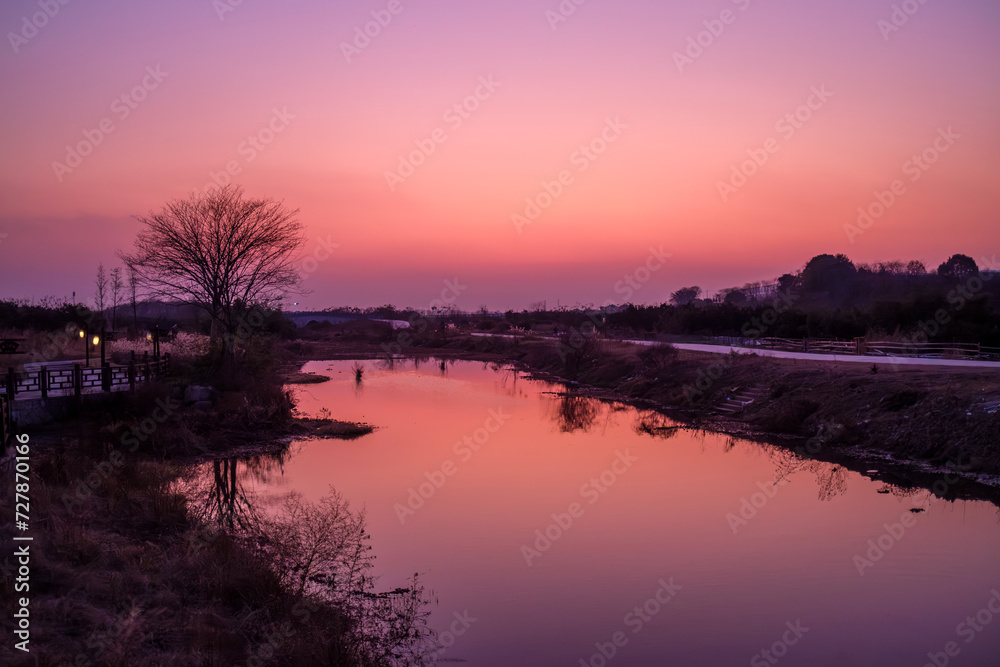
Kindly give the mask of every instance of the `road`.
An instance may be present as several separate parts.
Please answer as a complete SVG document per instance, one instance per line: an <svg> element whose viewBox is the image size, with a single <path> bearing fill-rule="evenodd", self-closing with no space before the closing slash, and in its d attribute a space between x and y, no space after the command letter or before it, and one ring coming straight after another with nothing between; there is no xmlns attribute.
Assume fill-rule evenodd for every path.
<svg viewBox="0 0 1000 667"><path fill-rule="evenodd" d="M736 353L788 359L797 359L818 361L864 363L892 366L900 365L915 366L975 367L1000 369L1000 362L980 360L962 360L862 355L845 355L814 353L792 352L759 348L748 348L731 346L700 344L673 343L675 348L686 350L722 354ZM659 343L652 341L626 340L625 342L643 345L654 345Z"/></svg>
<svg viewBox="0 0 1000 667"><path fill-rule="evenodd" d="M754 354L761 356L788 359L796 359L818 361L878 364L891 367L900 366L963 367L1000 369L1000 362L980 360L963 360L863 355L846 355L796 352L722 345L683 343L671 343L677 349L718 354L729 354L733 352L740 354ZM660 341L632 340L625 339L620 342L646 346L661 345ZM473 333L472 335L508 337L513 339L513 335L505 334ZM553 337L537 336L541 338L555 339Z"/></svg>

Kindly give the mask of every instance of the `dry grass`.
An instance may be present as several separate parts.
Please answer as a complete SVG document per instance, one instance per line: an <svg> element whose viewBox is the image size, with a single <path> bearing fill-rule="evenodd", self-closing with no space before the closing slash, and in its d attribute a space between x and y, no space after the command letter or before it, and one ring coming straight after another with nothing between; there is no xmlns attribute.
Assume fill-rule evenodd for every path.
<svg viewBox="0 0 1000 667"><path fill-rule="evenodd" d="M334 606L285 590L271 564L258 550L200 520L175 482L182 471L177 462L229 455L249 443L274 446L276 438L304 432L325 437L359 437L372 427L325 420L299 424L292 416L292 404L274 367L257 360L256 371L226 380L244 382L240 388L223 385L212 411L204 412L178 405L184 386L212 379L212 371L192 365L179 367L187 374L144 386L134 394L114 394L89 408L86 416L59 425L28 428L31 438L31 642L32 656L42 665L175 666L260 665L374 665L350 638L353 621ZM3 634L10 639L15 608L14 573L7 572L0 584ZM136 435L163 404L177 406L132 448L127 438ZM7 640L0 648L0 664L23 664L24 655ZM6 484L0 502L4 522L14 516L13 489ZM11 545L12 523L0 526L0 539Z"/></svg>

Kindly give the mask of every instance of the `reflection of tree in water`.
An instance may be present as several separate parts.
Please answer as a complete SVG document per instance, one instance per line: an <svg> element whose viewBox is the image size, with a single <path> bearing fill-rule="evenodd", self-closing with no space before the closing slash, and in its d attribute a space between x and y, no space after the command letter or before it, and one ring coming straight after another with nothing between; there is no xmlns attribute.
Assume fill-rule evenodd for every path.
<svg viewBox="0 0 1000 667"><path fill-rule="evenodd" d="M520 372L514 367L495 364L490 366L493 371L500 375L499 386L506 396L515 397L523 394L519 386L518 381L521 376Z"/></svg>
<svg viewBox="0 0 1000 667"><path fill-rule="evenodd" d="M260 484L270 482L275 472L279 473L288 455L287 450L276 454L213 461L202 466L198 476L187 481L185 492L202 520L220 525L225 531L268 562L285 587L296 598L319 598L333 605L350 620L341 630L352 650L351 664L430 665L438 647L434 633L428 626L430 598L415 574L407 587L380 592L375 590L374 561L363 511L354 511L347 500L333 489L315 504L296 493L289 494L275 511L259 511L254 494L246 490L245 483L251 479Z"/></svg>
<svg viewBox="0 0 1000 667"><path fill-rule="evenodd" d="M250 531L255 529L259 522L259 513L251 494L246 491L244 481L250 478L261 484L269 482L275 470L280 470L287 456L286 450L280 452L245 458L234 458L215 460L203 467L203 472L188 484L187 495L197 501L198 514L203 520L219 524L228 531Z"/></svg>
<svg viewBox="0 0 1000 667"><path fill-rule="evenodd" d="M315 596L332 603L352 620L351 626L347 633L356 649L359 664L420 665L433 663L433 652L438 648L432 631L427 625L430 600L415 574L409 586L376 593L373 571L375 557L371 552L364 511L354 511L347 500L331 487L327 495L314 504L295 492L287 496L279 512L263 517L248 542L269 561L285 586L299 596Z"/></svg>
<svg viewBox="0 0 1000 667"><path fill-rule="evenodd" d="M638 434L645 434L660 439L668 439L673 437L680 431L680 426L675 422L664 415L650 410L639 411L633 429Z"/></svg>
<svg viewBox="0 0 1000 667"><path fill-rule="evenodd" d="M813 468L819 488L819 500L824 501L829 500L846 492L847 486L848 473L847 469L842 466L834 464L821 462L814 462L818 464L816 468Z"/></svg>
<svg viewBox="0 0 1000 667"><path fill-rule="evenodd" d="M901 499L909 498L925 490L918 487L903 487L888 483L884 483L876 492L880 494L890 494Z"/></svg>
<svg viewBox="0 0 1000 667"><path fill-rule="evenodd" d="M563 393L556 404L555 420L561 432L568 433L579 431L588 432L596 421L598 410L598 402L593 399L570 393Z"/></svg>
<svg viewBox="0 0 1000 667"><path fill-rule="evenodd" d="M830 500L846 492L848 476L848 470L842 466L837 464L805 458L793 451L778 447L763 444L762 448L776 466L775 483L801 471L811 472L815 474L818 488L818 498L822 501Z"/></svg>

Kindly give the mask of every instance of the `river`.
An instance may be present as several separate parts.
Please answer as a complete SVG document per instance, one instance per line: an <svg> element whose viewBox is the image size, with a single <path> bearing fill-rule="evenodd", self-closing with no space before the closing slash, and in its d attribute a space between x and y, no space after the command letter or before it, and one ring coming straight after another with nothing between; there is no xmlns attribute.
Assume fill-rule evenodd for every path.
<svg viewBox="0 0 1000 667"><path fill-rule="evenodd" d="M445 648L438 659L474 665L647 665L972 666L1000 664L1000 513L991 502L943 500L923 490L896 488L831 463L802 459L783 449L677 426L665 417L626 406L561 395L563 387L528 379L509 369L470 361L364 362L364 378L357 384L349 361L309 362L302 370L331 375L331 382L295 387L299 409L312 417L327 408L334 418L377 425L375 433L352 441L296 442L278 471L240 475L244 491L267 505L294 490L315 501L333 486L356 507L365 507L380 589L402 586L415 571L437 599L430 621Z"/></svg>

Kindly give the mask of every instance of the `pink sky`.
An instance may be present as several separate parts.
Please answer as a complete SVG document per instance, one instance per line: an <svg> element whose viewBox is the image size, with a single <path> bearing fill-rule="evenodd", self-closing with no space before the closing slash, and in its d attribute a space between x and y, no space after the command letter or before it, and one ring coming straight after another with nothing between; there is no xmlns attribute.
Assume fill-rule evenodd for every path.
<svg viewBox="0 0 1000 667"><path fill-rule="evenodd" d="M429 305L448 279L466 286L456 305L521 308L538 299L568 305L621 300L613 286L646 262L652 245L672 255L631 300L658 304L681 285L698 284L710 291L795 270L815 254L844 252L857 262L917 258L933 267L957 251L978 257L996 254L1000 96L1000 8L990 2L927 2L889 33L893 3L693 2L588 1L552 28L559 1L491 4L405 0L338 3L245 1L219 16L228 1L191 0L164 5L119 1L57 5L45 17L38 2L17 1L0 8L3 148L0 170L0 297L70 296L91 300L95 266L130 244L138 225L132 217L202 188L230 165L249 194L284 200L308 227L310 255L325 243L340 244L308 277L304 305ZM897 178L906 189L864 233L850 235L845 229ZM723 199L719 187L750 154L768 159ZM391 19L364 48L344 49L374 13ZM386 179L419 144L435 147L405 179ZM67 162L67 147L91 140L101 139L72 171L53 165ZM549 205L519 231L511 217L539 198ZM679 69L675 55L700 35L705 47ZM567 182L549 203L543 189L563 172ZM927 150L937 160L924 171L907 161ZM120 98L142 84L138 102ZM797 109L802 121L778 124ZM600 154L579 151L594 140Z"/></svg>

